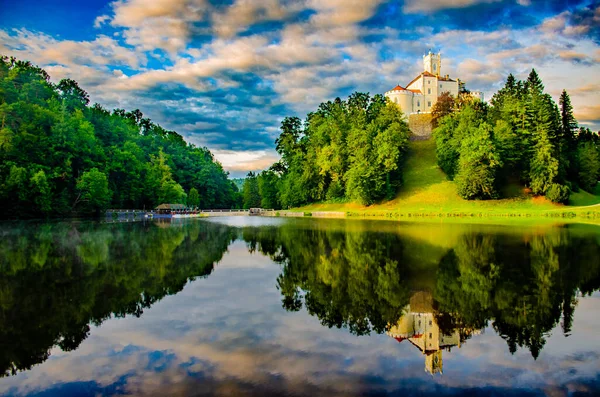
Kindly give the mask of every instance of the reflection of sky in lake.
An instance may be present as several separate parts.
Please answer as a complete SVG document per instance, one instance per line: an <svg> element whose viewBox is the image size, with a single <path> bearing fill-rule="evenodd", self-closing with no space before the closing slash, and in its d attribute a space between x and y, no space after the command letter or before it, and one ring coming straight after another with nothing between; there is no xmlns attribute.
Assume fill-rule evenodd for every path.
<svg viewBox="0 0 600 397"><path fill-rule="evenodd" d="M458 394L467 391L473 394L518 394L565 395L575 392L600 392L600 293L578 300L571 336L566 337L556 328L536 361L524 347L511 356L505 343L490 326L481 335L475 335L459 348L444 353L444 373L433 376L424 371L424 355L407 341L400 343L387 335L355 336L343 329L330 329L320 325L318 318L311 316L304 310L295 313L287 312L281 307L281 294L276 288L276 279L280 272L280 267L259 253L249 254L243 241L235 241L210 277L191 282L178 294L166 297L145 311L141 318L130 317L109 320L91 330L91 335L74 351L65 354L55 347L47 361L15 376L0 380L0 393L10 395L60 395L64 396L110 394L159 395L264 395L280 394L345 395L400 393L408 390L412 393Z"/></svg>

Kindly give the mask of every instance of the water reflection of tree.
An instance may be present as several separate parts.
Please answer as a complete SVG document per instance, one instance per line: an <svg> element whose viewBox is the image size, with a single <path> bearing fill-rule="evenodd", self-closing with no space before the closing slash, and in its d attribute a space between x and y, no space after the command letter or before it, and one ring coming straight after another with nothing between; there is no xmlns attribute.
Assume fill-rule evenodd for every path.
<svg viewBox="0 0 600 397"><path fill-rule="evenodd" d="M435 295L439 311L455 314L463 325L474 328L484 327L490 319L496 332L506 340L510 351L514 353L518 347L527 347L536 359L545 343L547 334L558 325L562 317L563 332L568 335L572 322L577 291L588 293L600 287L600 247L594 235L579 235L570 232L570 228L555 228L543 234L531 235L513 235L472 233L464 235L457 245L441 260L438 272Z"/></svg>
<svg viewBox="0 0 600 397"><path fill-rule="evenodd" d="M545 344L547 334L560 323L566 336L570 332L577 292L588 293L600 287L600 245L595 233L583 232L579 226L548 229L540 233L466 232L440 260L436 272L431 272L436 320L443 333L450 334L457 329L482 329L490 323L499 335L506 340L511 353L519 347L527 347L536 358ZM244 230L244 237L250 249L269 255L283 267L277 283L283 297L283 306L289 310L299 310L303 303L311 315L316 315L324 326L348 327L351 332L360 335L372 331L383 332L400 318L412 292L419 289L411 268L419 266L409 252L436 252L424 246L429 244L395 233L318 228L298 228L293 225L277 228Z"/></svg>
<svg viewBox="0 0 600 397"><path fill-rule="evenodd" d="M330 327L346 327L356 335L368 334L371 330L384 333L390 319L397 319L408 301L410 294L403 271L403 265L397 260L402 257L403 243L397 234L368 232L351 232L312 228L300 228L293 226L284 226L279 228L263 229L246 229L243 234L250 250L256 249L282 264L282 273L277 280L277 285L283 296L283 306L288 310L295 311L300 309L304 303L309 313L318 317L323 325Z"/></svg>
<svg viewBox="0 0 600 397"><path fill-rule="evenodd" d="M144 310L165 296L180 291L189 279L209 274L225 252L233 236L231 228L202 222L196 222L172 227L162 227L149 223L99 225L91 223L73 224L66 223L4 227L0 244L0 375L14 374L46 360L52 347L57 346L66 351L75 350L89 334L89 324L98 325L110 317L140 316Z"/></svg>

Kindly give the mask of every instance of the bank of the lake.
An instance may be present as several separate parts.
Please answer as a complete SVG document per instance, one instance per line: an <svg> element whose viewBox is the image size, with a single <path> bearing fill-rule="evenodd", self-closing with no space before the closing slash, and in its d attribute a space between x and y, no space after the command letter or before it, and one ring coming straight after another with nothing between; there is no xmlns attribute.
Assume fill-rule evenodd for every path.
<svg viewBox="0 0 600 397"><path fill-rule="evenodd" d="M403 186L395 199L367 206L349 202L328 202L316 203L290 210L307 213L322 212L342 212L351 217L400 218L405 219L414 217L496 217L517 218L521 217L534 218L568 218L591 219L600 218L600 191L596 190L593 194L580 190L571 194L569 205L553 203L543 197L534 197L517 184L511 184L502 193L505 198L496 200L465 200L458 195L455 183L449 180L436 164L435 149L435 141L431 140L410 142L408 156L404 167Z"/></svg>

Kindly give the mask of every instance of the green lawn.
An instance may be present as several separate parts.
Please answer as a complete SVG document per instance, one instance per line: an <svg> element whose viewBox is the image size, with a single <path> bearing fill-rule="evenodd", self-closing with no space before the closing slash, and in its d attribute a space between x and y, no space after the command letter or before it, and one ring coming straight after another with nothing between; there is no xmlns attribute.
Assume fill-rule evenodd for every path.
<svg viewBox="0 0 600 397"><path fill-rule="evenodd" d="M596 188L593 194L582 190L578 192L571 194L569 201L569 206L588 206L593 205L600 204L600 183Z"/></svg>
<svg viewBox="0 0 600 397"><path fill-rule="evenodd" d="M597 210L600 217L600 208L587 208L577 207L600 203L600 192L596 195L581 191L572 195L570 205L568 206L553 203L542 197L535 197L526 193L524 189L516 184L509 185L503 193L507 198L496 200L465 200L458 196L455 183L448 180L436 164L435 153L435 142L431 139L426 141L411 141L408 155L404 169L404 183L395 199L366 207L353 203L317 203L297 209L303 211L343 211L354 215L377 216L432 215L490 215L494 216L543 215L558 215L564 212L575 213L591 216L588 212Z"/></svg>

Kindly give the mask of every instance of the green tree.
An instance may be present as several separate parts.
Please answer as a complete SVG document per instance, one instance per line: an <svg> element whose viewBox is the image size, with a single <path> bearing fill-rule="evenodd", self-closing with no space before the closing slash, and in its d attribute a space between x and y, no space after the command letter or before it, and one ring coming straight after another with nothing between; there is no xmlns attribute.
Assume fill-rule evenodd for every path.
<svg viewBox="0 0 600 397"><path fill-rule="evenodd" d="M261 207L267 209L279 209L280 207L278 199L278 192L277 187L279 179L276 174L272 171L266 170L268 171L263 171L257 176L258 189L261 200Z"/></svg>
<svg viewBox="0 0 600 397"><path fill-rule="evenodd" d="M69 79L63 79L58 83L57 87L61 94L61 97L67 109L71 111L75 109L82 109L86 107L89 103L89 97L88 93L83 90L75 80Z"/></svg>
<svg viewBox="0 0 600 397"><path fill-rule="evenodd" d="M190 207L197 207L200 203L200 197L197 189L192 187L189 191L187 198L187 205Z"/></svg>
<svg viewBox="0 0 600 397"><path fill-rule="evenodd" d="M436 156L438 165L446 174L451 181L455 176L458 170L462 142L464 138L475 134L479 125L484 118L474 107L467 105L459 112L455 114L446 116L441 119L439 125L433 132L434 139L436 140Z"/></svg>
<svg viewBox="0 0 600 397"><path fill-rule="evenodd" d="M580 186L588 192L592 192L597 184L600 173L600 157L596 145L592 142L582 142L579 146L577 151L578 165L578 179Z"/></svg>
<svg viewBox="0 0 600 397"><path fill-rule="evenodd" d="M575 140L575 133L577 129L578 124L573 114L573 109L570 98L566 90L563 90L560 97L559 101L561 120L561 134L564 140L567 145L571 145Z"/></svg>
<svg viewBox="0 0 600 397"><path fill-rule="evenodd" d="M432 109L432 128L437 128L440 120L444 117L453 113L456 109L456 101L454 97L448 92L443 92L438 98Z"/></svg>
<svg viewBox="0 0 600 397"><path fill-rule="evenodd" d="M159 150L159 155L151 157L151 165L147 175L146 187L147 195L153 206L164 203L176 204L177 203L185 203L186 195L182 186L173 179L170 166L167 163L168 159L162 150Z"/></svg>
<svg viewBox="0 0 600 397"><path fill-rule="evenodd" d="M31 192L34 197L34 202L37 211L44 215L48 215L52 209L52 195L50 187L45 173L42 169L33 175L30 180L31 188Z"/></svg>
<svg viewBox="0 0 600 397"><path fill-rule="evenodd" d="M491 128L487 123L482 123L472 134L467 136L462 140L458 172L455 179L459 195L466 199L484 199L497 198L496 183L496 175L499 169L503 165L501 159L492 137Z"/></svg>
<svg viewBox="0 0 600 397"><path fill-rule="evenodd" d="M531 166L530 175L531 181L530 185L533 193L537 195L544 195L549 188L554 183L559 171L559 163L554 154L554 147L551 142L545 127L541 127L538 133L537 142L534 148L534 153L531 162Z"/></svg>
<svg viewBox="0 0 600 397"><path fill-rule="evenodd" d="M176 182L172 179L166 179L161 182L158 197L158 202L163 203L170 203L181 204L185 203L186 199L186 194L182 186Z"/></svg>
<svg viewBox="0 0 600 397"><path fill-rule="evenodd" d="M89 210L99 213L106 209L110 202L112 194L108 187L108 180L105 174L100 171L96 168L91 169L91 170L84 172L82 176L78 179L76 187L78 195L73 205L74 208L81 204Z"/></svg>
<svg viewBox="0 0 600 397"><path fill-rule="evenodd" d="M261 208L261 198L259 190L258 181L256 174L254 172L250 171L247 175L244 181L243 190L243 209L256 208Z"/></svg>
<svg viewBox="0 0 600 397"><path fill-rule="evenodd" d="M8 176L5 182L3 190L13 197L12 198L19 201L23 201L27 200L28 196L28 188L27 186L28 178L26 169L24 167L20 167L16 165L12 165Z"/></svg>

